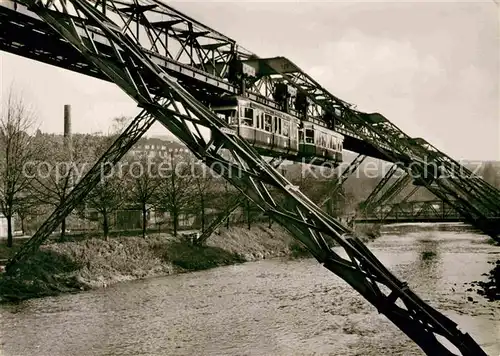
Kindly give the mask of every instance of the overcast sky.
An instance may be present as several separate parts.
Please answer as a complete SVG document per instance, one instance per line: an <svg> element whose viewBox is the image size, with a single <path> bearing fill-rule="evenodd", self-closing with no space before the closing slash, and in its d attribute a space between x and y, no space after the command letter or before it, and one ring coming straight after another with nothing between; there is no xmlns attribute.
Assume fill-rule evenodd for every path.
<svg viewBox="0 0 500 356"><path fill-rule="evenodd" d="M347 101L356 104L360 110L381 113L411 136L424 138L457 159L481 159L500 160L499 41L499 11L494 2L441 3L341 2L172 2L171 5L236 40L239 44L261 56L286 56L311 75L334 94ZM62 132L63 126L62 116L64 103L73 105L73 132L107 131L113 117L137 114L135 103L124 94L115 85L5 53L0 52L2 94L12 85L35 107L42 131ZM162 134L164 128L156 128L153 133Z"/></svg>

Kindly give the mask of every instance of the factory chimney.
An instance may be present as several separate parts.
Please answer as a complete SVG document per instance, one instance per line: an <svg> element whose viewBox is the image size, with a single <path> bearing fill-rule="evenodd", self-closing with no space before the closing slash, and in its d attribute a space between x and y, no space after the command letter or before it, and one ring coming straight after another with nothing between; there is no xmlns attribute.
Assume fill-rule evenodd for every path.
<svg viewBox="0 0 500 356"><path fill-rule="evenodd" d="M66 104L65 106L64 104L64 137L70 137L71 135L71 105Z"/></svg>
<svg viewBox="0 0 500 356"><path fill-rule="evenodd" d="M71 121L71 105L64 105L64 145L68 152L72 153L72 142Z"/></svg>

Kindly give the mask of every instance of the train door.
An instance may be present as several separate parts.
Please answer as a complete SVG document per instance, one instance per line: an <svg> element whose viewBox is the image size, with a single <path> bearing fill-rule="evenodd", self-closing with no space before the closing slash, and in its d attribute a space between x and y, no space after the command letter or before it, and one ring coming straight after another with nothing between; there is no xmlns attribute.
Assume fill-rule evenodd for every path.
<svg viewBox="0 0 500 356"><path fill-rule="evenodd" d="M253 145L255 144L255 136L256 132L255 127L256 120L255 119L255 109L245 106L241 106L240 125L240 136L248 141Z"/></svg>
<svg viewBox="0 0 500 356"><path fill-rule="evenodd" d="M291 145L290 144L290 119L288 118L282 118L282 128L281 126L283 139L284 148L285 152L289 153Z"/></svg>
<svg viewBox="0 0 500 356"><path fill-rule="evenodd" d="M294 118L290 120L290 145L293 150L293 151L297 152L298 150L298 142L301 131L299 131L299 124Z"/></svg>
<svg viewBox="0 0 500 356"><path fill-rule="evenodd" d="M272 116L268 114L264 114L264 124L263 128L265 132L265 145L270 148L272 147L273 131L273 118Z"/></svg>
<svg viewBox="0 0 500 356"><path fill-rule="evenodd" d="M281 118L277 117L278 116L273 116L273 141L272 150L277 151L277 152L282 150L283 146L283 139L281 136Z"/></svg>

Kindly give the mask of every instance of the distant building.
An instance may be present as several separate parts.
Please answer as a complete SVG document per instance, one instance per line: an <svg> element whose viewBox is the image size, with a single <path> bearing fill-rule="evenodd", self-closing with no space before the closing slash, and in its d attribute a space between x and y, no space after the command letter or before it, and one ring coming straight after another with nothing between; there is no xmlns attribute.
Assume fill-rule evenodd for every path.
<svg viewBox="0 0 500 356"><path fill-rule="evenodd" d="M127 154L128 156L137 157L140 155L146 154L148 158L152 159L155 158L167 158L174 154L180 154L189 152L189 150L181 143L174 141L157 138L141 138L137 144L133 146L131 150Z"/></svg>

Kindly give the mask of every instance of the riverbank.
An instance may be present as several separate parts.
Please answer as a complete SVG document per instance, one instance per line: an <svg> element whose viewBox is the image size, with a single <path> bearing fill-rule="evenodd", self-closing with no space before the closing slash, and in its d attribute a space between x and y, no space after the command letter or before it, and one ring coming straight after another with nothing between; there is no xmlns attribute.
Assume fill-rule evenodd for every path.
<svg viewBox="0 0 500 356"><path fill-rule="evenodd" d="M114 237L106 241L98 237L79 238L74 241L58 242L51 240L40 248L39 252L16 270L0 277L0 302L11 301L76 292L96 288L106 287L115 283L145 278L206 269L227 265L278 257L289 258L309 257L307 250L293 239L284 228L277 225L270 228L264 225L255 225L250 230L245 227L232 227L210 237L205 246L193 246L183 239L164 234L155 234L144 239L137 236ZM365 241L373 238L378 233L364 231ZM12 250L2 248L2 252L12 254Z"/></svg>

